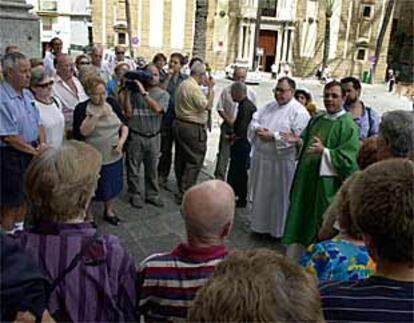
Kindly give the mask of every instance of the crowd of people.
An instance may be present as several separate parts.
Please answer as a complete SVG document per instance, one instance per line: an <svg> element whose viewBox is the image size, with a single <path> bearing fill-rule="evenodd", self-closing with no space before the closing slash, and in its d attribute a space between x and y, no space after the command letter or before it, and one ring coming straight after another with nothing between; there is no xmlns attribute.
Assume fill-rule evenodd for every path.
<svg viewBox="0 0 414 323"><path fill-rule="evenodd" d="M222 121L214 179L197 184L206 153L208 130L215 93L215 83L205 62L197 57L188 62L179 51L167 56L159 52L146 66L138 68L132 60L125 58L125 48L117 45L113 60L103 62L103 47L94 46L89 54L82 54L75 58L62 52L62 40L54 37L43 60L29 59L15 46L8 46L2 60L2 80L0 84L1 219L1 321L76 322L191 321L340 322L414 322L414 115L412 111L391 111L381 115L361 100L361 82L355 77L327 81L323 88L324 109L317 107L307 89L298 88L292 77L283 76L275 81L274 100L262 107L257 107L257 94L245 84L247 71L244 67L235 67L232 83L220 93L216 109ZM160 189L170 189L170 172L173 165L177 185L176 200L185 224L186 238L169 251L134 260L116 236L103 233L95 224L92 203L103 202L103 219L113 226L125 221L112 205L124 186L124 164L129 201L134 208L141 209L147 204L164 207ZM284 253L268 249L229 251L226 241L232 230L236 207L249 209L250 232L279 241L286 247ZM144 168L144 183L140 183L141 163Z"/></svg>

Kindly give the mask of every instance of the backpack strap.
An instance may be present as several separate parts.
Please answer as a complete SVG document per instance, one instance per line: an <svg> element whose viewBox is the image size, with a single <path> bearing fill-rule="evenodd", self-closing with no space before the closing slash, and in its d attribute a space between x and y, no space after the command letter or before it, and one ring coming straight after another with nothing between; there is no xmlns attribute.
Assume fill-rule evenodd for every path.
<svg viewBox="0 0 414 323"><path fill-rule="evenodd" d="M59 274L55 280L53 282L49 291L50 295L56 288L65 278L79 263L82 258L82 257L86 252L90 246L98 240L100 236L100 235L97 229L96 231L92 238L89 239L86 243L82 244L82 246L80 252L74 256L74 257L67 268L66 268L61 272Z"/></svg>
<svg viewBox="0 0 414 323"><path fill-rule="evenodd" d="M52 99L55 104L59 110L61 109L60 105L58 101L59 100L55 100L57 99L53 96L52 95Z"/></svg>

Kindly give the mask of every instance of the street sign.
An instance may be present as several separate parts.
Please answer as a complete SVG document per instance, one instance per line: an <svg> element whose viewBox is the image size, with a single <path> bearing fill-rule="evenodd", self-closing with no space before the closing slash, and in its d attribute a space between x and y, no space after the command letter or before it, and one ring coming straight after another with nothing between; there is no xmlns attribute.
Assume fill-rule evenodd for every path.
<svg viewBox="0 0 414 323"><path fill-rule="evenodd" d="M257 56L263 56L264 52L263 48L257 48L256 52L257 54Z"/></svg>
<svg viewBox="0 0 414 323"><path fill-rule="evenodd" d="M369 57L369 62L373 64L375 64L377 61L377 57L373 55Z"/></svg>
<svg viewBox="0 0 414 323"><path fill-rule="evenodd" d="M139 37L135 36L131 38L131 40L132 46L137 47L138 47L139 43L140 42Z"/></svg>

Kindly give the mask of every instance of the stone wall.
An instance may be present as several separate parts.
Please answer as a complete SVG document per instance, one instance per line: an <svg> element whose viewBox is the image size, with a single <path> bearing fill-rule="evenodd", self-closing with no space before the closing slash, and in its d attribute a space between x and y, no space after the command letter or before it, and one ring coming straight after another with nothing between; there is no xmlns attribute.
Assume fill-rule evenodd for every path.
<svg viewBox="0 0 414 323"><path fill-rule="evenodd" d="M28 12L32 7L31 5L27 5L25 1L23 0L18 1L0 0L0 53L4 53L4 49L9 45L17 45L21 51L29 57L41 57L40 32L40 26L39 17L33 15Z"/></svg>

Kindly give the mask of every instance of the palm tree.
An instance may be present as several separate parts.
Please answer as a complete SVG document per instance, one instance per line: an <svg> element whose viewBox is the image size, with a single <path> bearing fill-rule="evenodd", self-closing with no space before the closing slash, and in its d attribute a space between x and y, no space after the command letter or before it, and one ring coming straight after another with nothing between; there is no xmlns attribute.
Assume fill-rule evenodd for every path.
<svg viewBox="0 0 414 323"><path fill-rule="evenodd" d="M132 25L131 18L130 4L129 0L125 0L125 10L127 25L128 41L129 47L129 51L132 58L134 58L134 53L132 47L132 31L131 33L132 28L131 23Z"/></svg>
<svg viewBox="0 0 414 323"><path fill-rule="evenodd" d="M208 0L196 0L195 22L194 31L193 48L192 57L199 57L205 60L206 54L206 40L207 26L208 4Z"/></svg>
<svg viewBox="0 0 414 323"><path fill-rule="evenodd" d="M384 38L385 38L385 34L388 26L395 3L395 0L388 0L385 11L381 27L378 38L376 44L375 50L375 54L374 55L376 59L373 63L371 73L371 83L373 83L375 76L377 64L380 56Z"/></svg>
<svg viewBox="0 0 414 323"><path fill-rule="evenodd" d="M335 2L335 0L324 0L325 8L325 30L324 39L323 60L323 68L322 72L324 71L326 66L327 66L328 62L330 47L330 36L331 24L331 20L333 13L333 9Z"/></svg>

